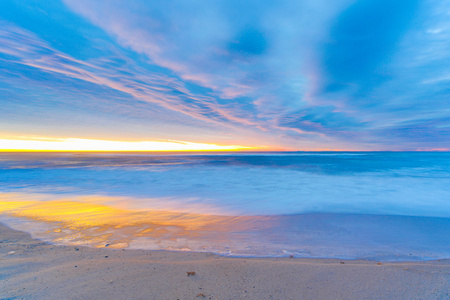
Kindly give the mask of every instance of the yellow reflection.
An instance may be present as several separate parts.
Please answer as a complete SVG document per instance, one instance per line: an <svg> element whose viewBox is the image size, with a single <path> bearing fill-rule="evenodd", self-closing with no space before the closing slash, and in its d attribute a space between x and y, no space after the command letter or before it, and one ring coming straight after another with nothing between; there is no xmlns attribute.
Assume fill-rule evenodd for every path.
<svg viewBox="0 0 450 300"><path fill-rule="evenodd" d="M14 217L25 218L35 221L44 222L53 228L46 233L47 240L58 243L77 245L90 245L96 247L104 247L123 248L128 246L131 241L138 239L146 239L160 245L172 241L174 245L183 240L208 239L208 235L212 233L216 241L223 234L223 243L227 242L227 232L241 232L254 227L254 222L258 221L259 226L269 226L269 223L260 222L274 219L270 217L248 216L225 216L189 213L184 213L169 211L136 211L116 208L97 203L105 201L105 197L90 196L76 197L45 201L40 196L17 193L0 193L0 214ZM116 198L110 197L112 202Z"/></svg>
<svg viewBox="0 0 450 300"><path fill-rule="evenodd" d="M132 151L226 151L249 150L253 147L240 146L238 145L220 145L204 143L196 143L180 141L149 141L129 142L88 139L66 138L60 139L0 139L0 151L117 151L121 152Z"/></svg>

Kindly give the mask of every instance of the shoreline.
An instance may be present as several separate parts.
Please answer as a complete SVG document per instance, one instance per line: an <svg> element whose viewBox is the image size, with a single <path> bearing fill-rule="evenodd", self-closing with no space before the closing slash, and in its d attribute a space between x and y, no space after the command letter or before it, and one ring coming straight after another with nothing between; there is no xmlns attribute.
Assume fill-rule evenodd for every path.
<svg viewBox="0 0 450 300"><path fill-rule="evenodd" d="M287 215L224 215L191 213L172 210L135 210L109 204L128 200L120 198L93 196L72 196L63 198L48 194L12 193L0 193L0 214L0 222L13 229L30 233L32 237L54 244L70 245L86 245L92 247L124 248L129 249L210 252L224 256L243 257L289 257L349 259L356 259L391 262L412 261L424 261L450 258L449 245L450 219L438 217L337 213L311 213Z"/></svg>
<svg viewBox="0 0 450 300"><path fill-rule="evenodd" d="M449 297L450 281L450 259L414 262L381 262L362 260L318 259L314 258L226 257L210 253L155 250L113 249L53 245L32 238L29 234L11 229L0 223L0 279L0 298L41 298L50 299L73 298L86 299L91 298L178 299L387 299L444 299Z"/></svg>

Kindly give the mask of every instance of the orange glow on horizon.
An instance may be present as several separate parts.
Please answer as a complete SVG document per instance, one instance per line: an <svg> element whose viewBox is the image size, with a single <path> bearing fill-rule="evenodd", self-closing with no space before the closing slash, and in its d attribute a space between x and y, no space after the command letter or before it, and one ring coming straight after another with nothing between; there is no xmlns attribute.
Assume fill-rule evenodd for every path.
<svg viewBox="0 0 450 300"><path fill-rule="evenodd" d="M62 152L66 151L101 152L160 152L191 151L229 151L252 150L260 149L262 148L235 145L220 145L209 143L198 143L168 140L169 141L136 141L132 142L104 140L71 138L49 139L0 139L0 152Z"/></svg>

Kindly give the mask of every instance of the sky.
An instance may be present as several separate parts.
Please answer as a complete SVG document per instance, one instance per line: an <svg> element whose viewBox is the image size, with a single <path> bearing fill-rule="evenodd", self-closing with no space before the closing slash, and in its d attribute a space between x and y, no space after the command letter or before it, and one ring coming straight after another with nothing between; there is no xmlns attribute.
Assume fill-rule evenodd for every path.
<svg viewBox="0 0 450 300"><path fill-rule="evenodd" d="M0 140L56 141L66 139L130 142L172 142L243 146L266 150L450 150L450 0L375 0L255 1L219 0L215 1L77 0L1 0L0 5Z"/></svg>

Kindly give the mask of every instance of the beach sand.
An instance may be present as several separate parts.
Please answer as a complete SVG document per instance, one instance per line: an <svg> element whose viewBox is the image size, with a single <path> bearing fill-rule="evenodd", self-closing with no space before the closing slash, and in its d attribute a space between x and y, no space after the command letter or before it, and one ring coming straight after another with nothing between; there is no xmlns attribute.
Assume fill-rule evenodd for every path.
<svg viewBox="0 0 450 300"><path fill-rule="evenodd" d="M206 253L130 250L51 245L31 238L28 234L13 230L0 224L0 299L190 299L450 299L450 260L392 263L357 260L287 258L232 258Z"/></svg>

